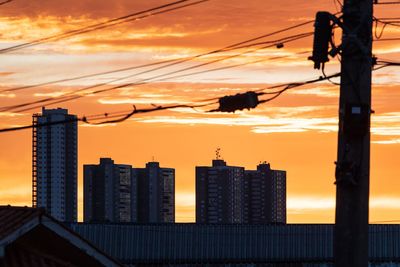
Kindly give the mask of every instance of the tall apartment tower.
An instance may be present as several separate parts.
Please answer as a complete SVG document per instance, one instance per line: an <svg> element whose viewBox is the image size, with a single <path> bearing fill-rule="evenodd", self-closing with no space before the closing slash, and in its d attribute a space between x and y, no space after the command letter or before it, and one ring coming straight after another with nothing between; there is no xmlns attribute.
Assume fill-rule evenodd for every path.
<svg viewBox="0 0 400 267"><path fill-rule="evenodd" d="M138 183L138 222L143 223L175 223L175 170L171 168L161 168L158 162L148 162L145 168L135 168L134 170Z"/></svg>
<svg viewBox="0 0 400 267"><path fill-rule="evenodd" d="M218 159L213 161L211 167L196 167L196 223L209 224L230 224L234 223L243 224L262 224L275 223L286 224L286 172L271 169L269 164L264 163L257 166L257 170L246 170L242 167L227 166L225 161Z"/></svg>
<svg viewBox="0 0 400 267"><path fill-rule="evenodd" d="M270 164L262 163L257 166L257 170L246 170L245 172L246 180L245 178L246 212L246 223L253 224L275 223L286 224L286 171L274 170L270 169Z"/></svg>
<svg viewBox="0 0 400 267"><path fill-rule="evenodd" d="M54 109L48 109L42 108L42 114L33 114L32 157L32 203L33 207L41 207L45 208L47 212L59 221L64 221L73 222L77 220L77 125L76 116L68 114L68 110L60 108ZM60 121L68 121L69 119L73 122L57 124L51 124ZM47 124L41 127L40 124Z"/></svg>
<svg viewBox="0 0 400 267"><path fill-rule="evenodd" d="M212 167L196 167L196 223L243 223L246 221L245 204L244 175L244 167L239 167L227 166L225 161L218 159L212 161Z"/></svg>
<svg viewBox="0 0 400 267"><path fill-rule="evenodd" d="M114 164L113 160L109 158L100 158L100 165L84 165L84 222L137 222L137 189L136 178L133 174L132 165Z"/></svg>

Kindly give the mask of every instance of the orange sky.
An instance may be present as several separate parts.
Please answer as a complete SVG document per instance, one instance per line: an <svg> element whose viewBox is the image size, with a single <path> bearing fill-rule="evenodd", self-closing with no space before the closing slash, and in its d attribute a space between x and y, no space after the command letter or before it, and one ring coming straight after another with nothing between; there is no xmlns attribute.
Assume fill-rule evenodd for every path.
<svg viewBox="0 0 400 267"><path fill-rule="evenodd" d="M210 164L216 148L221 146L223 158L230 164L254 169L260 161L269 161L273 168L287 170L288 196L288 222L334 222L334 162L336 158L338 87L325 82L291 90L274 101L252 110L233 114L207 113L202 110L180 109L137 116L121 124L98 127L83 125L79 126L79 213L82 214L82 165L97 163L100 157L111 157L118 163L142 167L154 157L162 166L176 168L177 221L194 221L194 167ZM144 64L178 57L193 56L312 19L318 10L337 11L333 1L318 0L313 2L290 0L250 0L245 2L237 0L211 0L203 4L102 30L69 39L28 48L0 55L0 90L10 88ZM176 78L140 86L132 86L58 105L69 109L72 114L86 115L130 109L133 104L145 108L152 104L191 103L191 101L252 90L283 82L296 82L321 76L307 59L309 54L297 54L312 49L312 37L285 45L283 49L270 48L227 60L197 70L215 68L265 59L265 61L240 67L182 78ZM99 22L163 4L169 1L151 0L142 1L48 0L36 1L16 0L0 7L0 49L24 42ZM373 107L376 112L373 117L371 160L371 222L394 220L400 220L400 173L397 155L400 151L400 73L395 67L374 72ZM0 204L31 205L31 131L27 131L0 134ZM131 71L15 92L0 92L0 107L58 95L137 72ZM31 123L31 115L41 109L19 113L0 112L0 128ZM374 53L380 58L395 60L399 58L400 50L396 42L375 42ZM142 79L214 59L222 55L215 55L135 78ZM398 6L378 6L375 10L375 17L396 17ZM265 39L274 40L290 35L312 31L314 27L310 24L299 29ZM399 28L386 27L383 38L399 36ZM333 73L340 69L335 59L327 65L327 73ZM283 59L267 60L277 56L287 56Z"/></svg>

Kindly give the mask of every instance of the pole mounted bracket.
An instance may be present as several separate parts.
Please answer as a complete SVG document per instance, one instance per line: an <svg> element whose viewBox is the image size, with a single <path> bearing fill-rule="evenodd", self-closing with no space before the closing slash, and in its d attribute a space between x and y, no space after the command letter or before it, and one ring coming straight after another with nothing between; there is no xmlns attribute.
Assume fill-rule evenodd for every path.
<svg viewBox="0 0 400 267"><path fill-rule="evenodd" d="M336 167L335 171L335 175L336 181L333 183L336 185L340 184L344 184L353 186L357 186L359 184L358 183L355 179L357 171L357 164L353 161L346 160L339 162L335 162Z"/></svg>

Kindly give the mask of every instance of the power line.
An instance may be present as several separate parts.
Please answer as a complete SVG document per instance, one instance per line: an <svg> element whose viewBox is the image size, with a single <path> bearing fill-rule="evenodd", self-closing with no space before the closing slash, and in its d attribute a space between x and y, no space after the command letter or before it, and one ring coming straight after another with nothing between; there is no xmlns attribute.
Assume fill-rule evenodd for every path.
<svg viewBox="0 0 400 267"><path fill-rule="evenodd" d="M265 91L278 88L275 86L267 87L263 89L258 90L255 92L262 92L258 94L260 95L274 95L271 97L260 101L260 103L266 103L271 101L277 98L282 95L282 94L288 90L302 86L327 80L328 81L333 78L338 77L342 74L339 71L338 73L317 77L319 78L309 80L304 82L290 83L286 85L285 86L284 88L278 91L272 92L265 92Z"/></svg>
<svg viewBox="0 0 400 267"><path fill-rule="evenodd" d="M116 113L95 115L86 117L78 118L75 120L62 121L42 124L37 127L40 127L79 121L89 124L96 125L116 123L122 122L139 113L148 113L168 109L187 107L191 108L208 106L216 103L217 102L208 102L214 100L206 99L208 100L197 101L202 104L193 105L185 104L178 104L166 106L155 106L151 108L143 109L138 109L134 106L133 110L125 114L120 112ZM303 82L290 83L266 87L252 92L258 96L267 95L274 95L271 97L258 101L256 106L259 104L267 103L279 97L288 90L302 86L327 80L340 76L342 73L336 73L331 75L323 77L320 77ZM33 125L24 126L0 129L0 133L28 129L36 127ZM379 63L383 65L373 69L376 70L389 66L392 64L399 64L395 62L388 62L384 61ZM208 111L211 112L221 111L222 107ZM280 90L271 92L270 90L276 89L281 88ZM223 97L218 98L220 104ZM104 120L97 123L92 121L97 121L100 120ZM104 121L105 117L107 120Z"/></svg>
<svg viewBox="0 0 400 267"><path fill-rule="evenodd" d="M289 27L270 33L260 36L228 46L222 49L212 51L211 53L219 52L220 51L227 50L230 48L234 48L235 46L244 45L240 48L244 47L248 47L255 44L243 45L244 44L264 38L270 36L287 31L309 24L314 21L308 21L303 23L302 23ZM67 96L73 98L66 99L62 99L50 98L37 101L35 103L41 103L47 101L53 101L52 105L53 104L67 101L82 97L83 96L77 95L79 96ZM235 67L241 64L231 66L219 68L211 70L207 70L199 72L186 74L172 77L174 78L185 77L191 75L228 68ZM308 33L304 34L296 35L295 36L283 38L284 41L287 42L306 37L307 36L312 33ZM138 85L137 81L136 83L131 83L110 88L89 93L99 93L124 87L132 85ZM188 70L189 69L185 68L175 72L173 72L150 78L151 79L159 78L168 75ZM195 66L195 68L206 65L211 64L210 62ZM27 104L33 104L31 103L26 103L21 105L16 105L19 107L24 106ZM267 46L257 49L263 49L271 46ZM8 108L15 108L16 106L11 107L5 107ZM271 41L263 43L271 43ZM144 84L142 81L140 84ZM84 88L85 90L90 88ZM256 45L261 44L260 42ZM232 56L227 57L231 58ZM192 69L193 67L188 68ZM171 77L166 78L170 79ZM223 60L227 58L221 59ZM211 63L215 63L215 61Z"/></svg>
<svg viewBox="0 0 400 267"><path fill-rule="evenodd" d="M267 42L254 43L250 43L252 42L276 35L308 24L313 22L315 20L302 23L276 31L258 36L226 46L222 48L214 50L204 53L193 56L188 57L178 58L167 60L146 64L124 68L108 71L92 74L57 80L55 80L37 84L18 87L8 89L0 90L0 92L10 92L28 89L34 88L42 86L65 82L78 80L88 78L104 75L127 71L142 68L165 64L170 63L174 65L182 63L199 58L210 55L222 52L226 52L242 48L246 48L266 43ZM290 38L302 35L303 34L291 36L270 42L273 43L273 42L278 43ZM168 67L173 65L163 66L162 68Z"/></svg>
<svg viewBox="0 0 400 267"><path fill-rule="evenodd" d="M191 76L216 71L224 70L238 67L262 62L273 59L286 58L284 57L273 57L275 58L270 58L257 60L249 62L237 64L216 68L200 71L168 77L162 79L158 79L152 82L158 82L163 81L174 78L179 78ZM116 86L119 88L114 88L114 87L87 93L89 95L101 93L129 86L137 86L151 83L151 80L146 82L143 81L121 86ZM86 95L72 95L62 99L57 99L49 103L45 103L48 105L52 105L62 103L80 98ZM17 110L14 112L22 112L38 108L43 106L43 104L34 106ZM309 51L299 53L297 54L302 54L309 53ZM44 101L39 100L38 103L42 103ZM214 98L209 100L216 100Z"/></svg>
<svg viewBox="0 0 400 267"><path fill-rule="evenodd" d="M107 82L79 89L66 95L55 98L54 97L16 105L4 107L0 108L0 111L9 111L35 104L40 104L42 105L17 110L21 112L29 110L42 106L45 102L54 101L50 104L60 103L77 99L85 96L109 91L119 89L130 86L135 86L149 83L150 82L158 82L176 78L180 78L204 73L246 65L251 63L243 63L227 67L223 67L210 70L201 71L187 74L168 77L167 76L202 67L246 54L260 50L276 46L277 43L286 43L301 39L312 35L312 33L306 33L283 38L278 40L264 42L265 46L254 48L237 54L226 56L222 58L203 63L198 64L194 66L188 67L178 70L158 75L138 81L115 86L110 88L84 93L81 95L76 95L76 93L82 92L109 84L113 82L138 76L139 75L148 73L181 63L181 61L175 63L173 62L167 65L148 70L120 78ZM253 63L261 62L258 60L255 62L250 62ZM258 46L263 43L257 43ZM303 54L306 52L302 52L298 54ZM260 61L265 61L266 59Z"/></svg>
<svg viewBox="0 0 400 267"><path fill-rule="evenodd" d="M377 65L379 65L382 67L397 66L400 66L400 62L396 62L387 60L378 60L377 63Z"/></svg>
<svg viewBox="0 0 400 267"><path fill-rule="evenodd" d="M14 0L5 0L7 1L0 2L0 6L11 2Z"/></svg>
<svg viewBox="0 0 400 267"><path fill-rule="evenodd" d="M400 17L382 17L384 18L380 18L378 19L384 21L387 20L400 20ZM376 19L375 17L374 19Z"/></svg>
<svg viewBox="0 0 400 267"><path fill-rule="evenodd" d="M185 107L188 108L205 107L221 102L207 100L196 101L200 104L178 104L163 106L154 106L150 108L138 109L134 106L133 110L125 113L121 112L100 114L89 116L84 116L80 118L64 120L61 121L44 123L36 125L30 125L6 128L0 129L0 133L16 131L30 129L34 127L42 127L77 122L82 122L87 124L98 125L123 122L132 117L133 115L141 113L149 113L169 109L181 108ZM294 88L326 80L326 77L318 77L320 78L310 80L303 82L289 83L266 87L252 92L260 96L269 94L271 93L266 91L283 87L283 89L272 93L277 95L266 99L258 101L258 104L269 102L275 99L286 91ZM327 77L331 78L336 77L340 75L340 72ZM215 112L220 111L220 109L213 109L208 112ZM223 98L222 97L217 99L219 100Z"/></svg>
<svg viewBox="0 0 400 267"><path fill-rule="evenodd" d="M98 76L106 75L109 74L113 74L126 71L143 68L164 64L169 62L176 61L176 59L172 59L170 60L160 61L158 62L146 64L135 66L124 68L113 70L101 72L93 74L89 74L85 75L62 79L45 82L36 84L17 87L12 88L8 89L0 90L0 93L9 92L19 91L22 90L35 88L43 86L61 83L70 81L74 81L88 78L92 78Z"/></svg>
<svg viewBox="0 0 400 267"><path fill-rule="evenodd" d="M137 20L146 18L152 16L169 12L184 8L195 5L205 2L210 0L202 0L179 6L175 6L192 0L180 0L145 10L137 12L120 17L108 20L104 22L90 25L76 30L72 30L62 33L43 38L37 39L32 41L17 45L2 49L0 49L0 54L9 52L25 48L52 41L56 41L78 35L110 27L124 23Z"/></svg>
<svg viewBox="0 0 400 267"><path fill-rule="evenodd" d="M65 98L61 98L57 99L52 98L52 102L46 104L50 105L62 103L73 100L81 98L87 95L97 94L123 88L130 86L137 86L151 83L156 82L160 82L165 81L171 79L181 78L200 74L229 69L247 65L252 64L263 62L271 59L272 58L262 59L249 62L236 64L227 66L210 69L199 71L194 72L186 74L182 74L169 77L161 78L162 75L139 81L131 83L120 85L113 87L99 90L92 92L85 93L84 95L77 95L73 94ZM37 108L42 107L44 102L49 100L42 101L44 100L40 100L35 103L42 103L41 105L34 106L17 110L14 112L22 112L30 110ZM0 110L3 111L9 111L13 109ZM285 57L276 57L273 59L283 58ZM18 106L26 106L26 103ZM96 86L92 86L93 89ZM90 87L86 87L85 90ZM29 106L32 103L28 103Z"/></svg>
<svg viewBox="0 0 400 267"><path fill-rule="evenodd" d="M339 11L340 13L340 9L343 8L343 3L339 0L333 0L335 7L338 13ZM338 6L337 5L339 5L339 9Z"/></svg>
<svg viewBox="0 0 400 267"><path fill-rule="evenodd" d="M208 106L217 103L215 102L213 103L188 105L190 104L179 104L164 106L156 106L151 108L139 109L134 108L132 111L126 112L107 113L90 116L77 117L70 119L57 121L42 123L35 125L30 125L13 127L0 129L0 133L16 131L24 130L29 129L36 127L44 127L63 124L78 122L82 122L88 124L93 125L112 124L122 122L128 119L135 114L142 113L146 113L164 110L168 109L183 108L192 108ZM104 120L97 123L95 122L100 120ZM106 119L112 119L110 120L103 121Z"/></svg>
<svg viewBox="0 0 400 267"><path fill-rule="evenodd" d="M388 41L396 41L400 40L400 37L395 37L397 38L388 38L374 39L375 42Z"/></svg>
<svg viewBox="0 0 400 267"><path fill-rule="evenodd" d="M328 81L333 78L339 77L343 74L339 72L334 74L321 76L315 79L313 79L303 82L290 83L281 85L271 86L257 90L253 91L257 96L268 95L274 95L266 99L256 101L257 103L250 107L245 107L249 109L253 108L260 104L269 102L277 98L281 95L288 90L309 84L317 83L318 82L327 80ZM400 64L400 63L383 63L383 65L375 68L372 70L374 71L390 66L390 64ZM240 110L244 108L234 108L228 108L233 111L229 112L233 112L236 110ZM221 110L221 107L211 111L222 111L227 109ZM279 88L283 87L283 88L277 91L269 91L275 89ZM221 100L220 103L221 105ZM235 102L233 105L234 106Z"/></svg>
<svg viewBox="0 0 400 267"><path fill-rule="evenodd" d="M400 2L396 1L398 2L394 1L384 2L378 2L378 0L375 0L374 3L374 4L385 5L389 5L400 4Z"/></svg>
<svg viewBox="0 0 400 267"><path fill-rule="evenodd" d="M374 33L375 37L374 41L388 41L397 40L397 38L391 38L381 39L384 33L384 31L387 26L400 27L400 18L378 18L374 17L375 26L374 29ZM378 35L378 29L379 23L383 24L382 28L380 33Z"/></svg>

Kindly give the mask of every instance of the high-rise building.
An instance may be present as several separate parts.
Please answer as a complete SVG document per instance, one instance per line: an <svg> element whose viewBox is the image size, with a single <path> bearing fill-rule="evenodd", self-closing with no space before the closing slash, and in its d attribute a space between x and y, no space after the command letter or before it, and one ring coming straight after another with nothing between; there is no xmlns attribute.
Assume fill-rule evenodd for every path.
<svg viewBox="0 0 400 267"><path fill-rule="evenodd" d="M205 224L210 223L227 223L252 224L275 223L286 223L286 171L281 171L271 170L270 165L265 163L257 166L257 170L251 171L247 171L242 167L228 166L225 161L218 159L213 161L211 167L196 167L196 222Z"/></svg>
<svg viewBox="0 0 400 267"><path fill-rule="evenodd" d="M77 221L77 123L76 116L68 114L68 110L60 108L54 109L48 109L42 108L42 114L33 114L32 157L32 203L33 207L41 207L45 208L48 214L61 221ZM67 123L56 123L61 121Z"/></svg>
<svg viewBox="0 0 400 267"><path fill-rule="evenodd" d="M133 174L132 165L114 164L113 160L109 158L100 158L100 165L84 165L84 222L137 222L136 201L136 189L137 191L136 179Z"/></svg>
<svg viewBox="0 0 400 267"><path fill-rule="evenodd" d="M212 167L196 167L196 223L245 223L245 211L244 168L242 167L227 166L225 161L218 159L212 161Z"/></svg>
<svg viewBox="0 0 400 267"><path fill-rule="evenodd" d="M270 164L262 163L257 166L257 170L245 170L246 212L246 223L254 224L271 223L286 223L286 171L274 170L270 169Z"/></svg>
<svg viewBox="0 0 400 267"><path fill-rule="evenodd" d="M161 168L158 162L148 162L145 168L138 168L134 169L138 184L138 203L137 207L138 217L138 222L143 223L171 223L175 222L175 170L171 168Z"/></svg>
<svg viewBox="0 0 400 267"><path fill-rule="evenodd" d="M151 162L147 163L145 168L134 168L130 165L115 164L113 160L109 158L100 158L100 165L84 165L84 222L128 222L151 223L170 223L175 221L175 170L170 168L161 168L158 162Z"/></svg>

